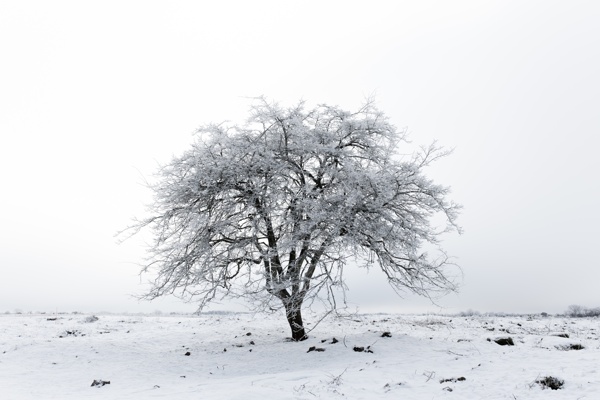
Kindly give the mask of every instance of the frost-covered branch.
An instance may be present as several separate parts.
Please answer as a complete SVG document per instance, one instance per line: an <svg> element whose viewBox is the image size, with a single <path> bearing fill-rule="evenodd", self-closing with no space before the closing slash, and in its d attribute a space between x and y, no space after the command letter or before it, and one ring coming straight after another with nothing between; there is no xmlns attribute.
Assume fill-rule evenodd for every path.
<svg viewBox="0 0 600 400"><path fill-rule="evenodd" d="M248 297L271 307L273 298L281 301L296 340L302 336L300 310L304 301L320 294L332 296L333 276L341 276L349 257L369 263L375 261L395 290L406 290L425 295L431 290L452 290L456 288L445 272L449 257L432 259L421 249L426 245L438 245L440 233L429 222L436 215L443 215L447 223L444 231L461 231L456 222L460 207L447 199L449 189L434 183L424 175L424 168L449 153L434 144L417 152L409 160L396 156L406 143L406 131L396 129L371 101L354 114L325 104L306 111L303 104L285 109L262 98L255 104L245 125L207 125L199 130L195 142L189 150L160 169L154 187L155 199L148 218L137 222L132 228L134 233L146 228L155 235L144 272L155 274L154 285L147 297L175 294L203 305L220 295Z"/></svg>

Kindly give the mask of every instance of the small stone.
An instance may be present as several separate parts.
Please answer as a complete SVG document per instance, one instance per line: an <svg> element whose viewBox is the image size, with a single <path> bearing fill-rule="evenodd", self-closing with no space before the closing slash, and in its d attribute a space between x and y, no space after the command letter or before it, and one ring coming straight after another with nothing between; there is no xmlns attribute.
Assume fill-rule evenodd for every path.
<svg viewBox="0 0 600 400"><path fill-rule="evenodd" d="M494 340L494 342L502 346L506 346L506 345L510 346L514 346L514 342L512 338L511 337L508 337L504 338L498 338Z"/></svg>
<svg viewBox="0 0 600 400"><path fill-rule="evenodd" d="M110 381L98 380L94 380L91 385L91 387L101 387L105 385L110 384Z"/></svg>

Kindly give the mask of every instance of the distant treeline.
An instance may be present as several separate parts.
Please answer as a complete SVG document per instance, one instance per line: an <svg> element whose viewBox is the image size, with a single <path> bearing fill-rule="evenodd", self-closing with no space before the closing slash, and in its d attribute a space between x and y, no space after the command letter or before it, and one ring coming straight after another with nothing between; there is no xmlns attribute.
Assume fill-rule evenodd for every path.
<svg viewBox="0 0 600 400"><path fill-rule="evenodd" d="M600 307L592 308L588 308L578 305L570 305L565 313L565 316L582 318L583 317L600 317Z"/></svg>
<svg viewBox="0 0 600 400"><path fill-rule="evenodd" d="M578 305L572 305L562 314L558 314L555 316L560 316L576 318L595 317L600 317L600 307L590 308ZM552 316L549 313L543 312L536 314L527 313L525 314L498 312L484 312L482 313L476 310L469 309L455 314L461 317L471 317L475 316L494 317L528 316L540 315L542 317Z"/></svg>

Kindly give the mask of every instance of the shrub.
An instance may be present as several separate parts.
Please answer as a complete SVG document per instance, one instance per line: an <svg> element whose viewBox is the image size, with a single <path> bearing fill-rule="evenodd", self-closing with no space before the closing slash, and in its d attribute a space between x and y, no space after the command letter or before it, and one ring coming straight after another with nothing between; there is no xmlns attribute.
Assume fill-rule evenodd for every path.
<svg viewBox="0 0 600 400"><path fill-rule="evenodd" d="M481 314L480 312L472 309L467 309L469 310L459 312L458 316L459 315L461 317L467 317L480 316Z"/></svg>
<svg viewBox="0 0 600 400"><path fill-rule="evenodd" d="M541 379L535 381L544 389L549 388L553 390L556 390L561 389L564 384L564 380L562 380L558 378L550 376L548 376Z"/></svg>
<svg viewBox="0 0 600 400"><path fill-rule="evenodd" d="M566 316L571 317L579 318L590 317L600 317L600 307L592 308L588 308L578 305L570 305L565 313Z"/></svg>

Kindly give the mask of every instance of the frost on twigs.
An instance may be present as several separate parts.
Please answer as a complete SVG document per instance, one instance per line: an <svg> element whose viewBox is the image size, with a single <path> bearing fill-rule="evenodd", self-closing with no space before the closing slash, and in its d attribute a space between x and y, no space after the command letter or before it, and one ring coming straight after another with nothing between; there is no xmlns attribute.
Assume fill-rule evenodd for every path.
<svg viewBox="0 0 600 400"><path fill-rule="evenodd" d="M313 302L322 303L328 311L345 305L344 270L349 262L358 266L379 268L387 282L398 292L408 291L427 296L456 290L454 279L461 272L451 273L452 261L439 246L440 236L447 231L461 231L456 222L460 206L448 199L449 188L435 183L424 175L426 168L448 152L435 145L414 149L410 148L405 130L399 130L369 101L355 113L325 104L307 110L303 103L286 109L259 97L252 108L246 125L211 124L200 128L190 149L160 169L155 183L150 186L156 196L148 217L131 226L132 235L146 228L153 234L148 259L143 271L153 275L152 287L145 298L149 299L172 294L189 301L198 301L200 309L213 299L222 297L245 298L260 310L283 309L295 342L308 337L300 310Z"/></svg>

